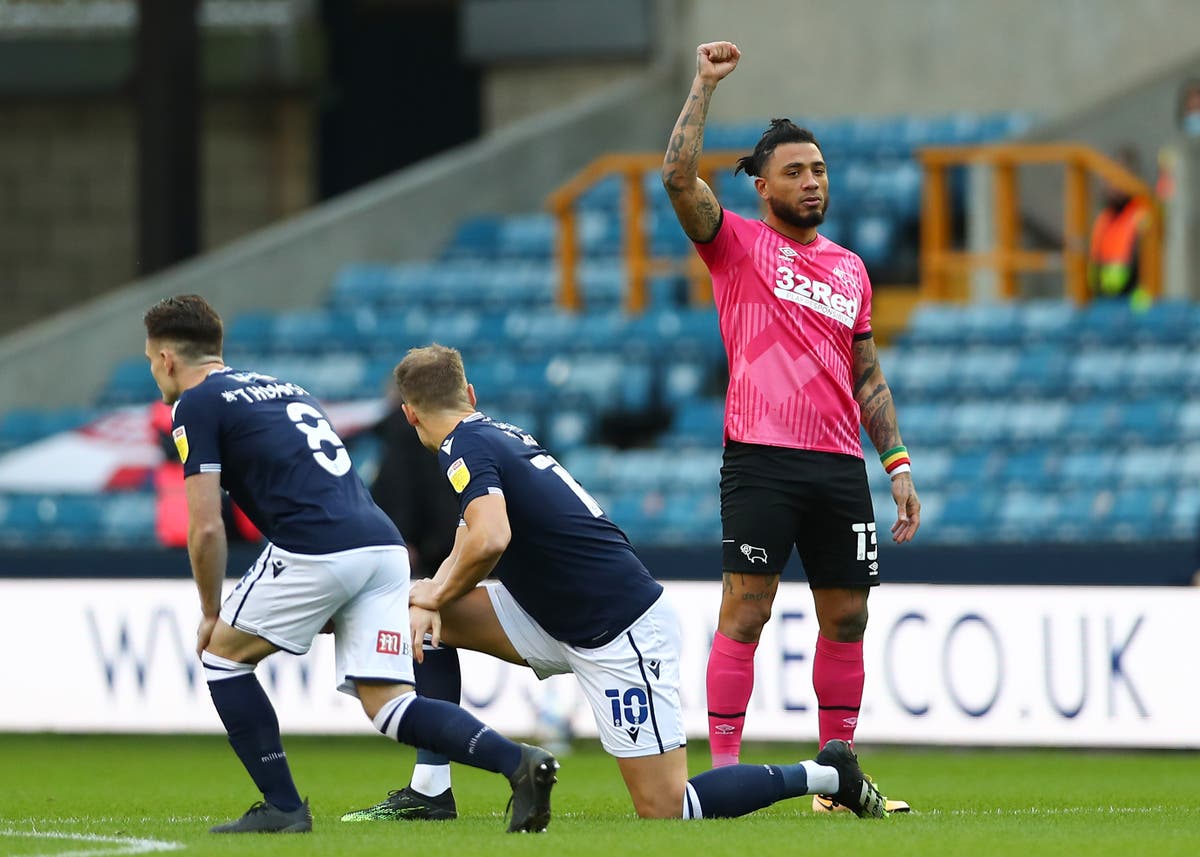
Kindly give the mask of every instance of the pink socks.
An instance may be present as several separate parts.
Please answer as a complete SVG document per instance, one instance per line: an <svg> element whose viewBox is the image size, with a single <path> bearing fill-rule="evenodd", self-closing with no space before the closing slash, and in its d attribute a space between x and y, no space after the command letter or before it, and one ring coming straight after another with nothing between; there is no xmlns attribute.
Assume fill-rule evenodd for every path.
<svg viewBox="0 0 1200 857"><path fill-rule="evenodd" d="M852 744L860 708L864 683L863 645L861 641L853 643L836 642L818 635L813 665L813 684L818 704L819 747L823 747L830 739L840 739ZM709 694L709 707L713 708L711 688ZM710 660L709 674L711 683L712 668ZM712 729L712 716L710 711L710 733Z"/></svg>
<svg viewBox="0 0 1200 857"><path fill-rule="evenodd" d="M738 642L718 632L714 636L707 667L706 679L709 733L713 768L738 764L746 709L753 689L754 675L753 659L758 644ZM861 650L860 646L860 673L861 677Z"/></svg>

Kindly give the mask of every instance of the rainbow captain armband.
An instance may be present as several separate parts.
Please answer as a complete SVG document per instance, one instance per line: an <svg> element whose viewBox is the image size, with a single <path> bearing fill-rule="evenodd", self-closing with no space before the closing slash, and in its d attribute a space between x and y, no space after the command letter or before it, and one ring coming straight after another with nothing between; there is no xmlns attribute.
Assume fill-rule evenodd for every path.
<svg viewBox="0 0 1200 857"><path fill-rule="evenodd" d="M890 478L902 473L911 472L911 462L906 447L901 445L893 448L880 455L880 460Z"/></svg>

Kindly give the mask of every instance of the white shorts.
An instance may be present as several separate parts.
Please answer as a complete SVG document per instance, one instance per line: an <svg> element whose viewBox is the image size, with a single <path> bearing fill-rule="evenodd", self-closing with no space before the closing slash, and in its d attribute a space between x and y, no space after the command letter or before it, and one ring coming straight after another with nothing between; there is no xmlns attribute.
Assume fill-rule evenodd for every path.
<svg viewBox="0 0 1200 857"><path fill-rule="evenodd" d="M322 555L295 554L269 544L222 604L221 619L236 629L261 637L284 651L297 655L306 653L322 627L332 618L334 629L338 690L357 697L354 679L414 684L408 616L409 562L407 550L401 546L378 546Z"/></svg>
<svg viewBox="0 0 1200 857"><path fill-rule="evenodd" d="M485 585L497 617L511 644L541 679L561 673L574 673L592 708L604 749L614 757L637 757L664 753L686 744L680 696L680 669L681 635L677 615L665 597L661 597L615 640L599 648L578 648L554 639L518 604L503 585Z"/></svg>

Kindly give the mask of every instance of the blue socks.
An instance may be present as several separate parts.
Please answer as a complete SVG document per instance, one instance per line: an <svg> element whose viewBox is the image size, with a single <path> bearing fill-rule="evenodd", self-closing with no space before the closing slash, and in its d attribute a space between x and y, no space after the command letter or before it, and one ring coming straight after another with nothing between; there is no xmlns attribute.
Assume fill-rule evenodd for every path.
<svg viewBox="0 0 1200 857"><path fill-rule="evenodd" d="M287 813L300 807L302 802L294 784L282 745L277 717L269 699L249 666L249 670L228 678L208 681L208 685L214 705L226 729L229 742L267 802ZM221 669L210 662L217 660L205 652L206 669Z"/></svg>
<svg viewBox="0 0 1200 857"><path fill-rule="evenodd" d="M457 705L408 693L390 701L379 710L373 721L378 730L394 740L444 755L454 761L510 776L520 767L521 747L498 733Z"/></svg>
<svg viewBox="0 0 1200 857"><path fill-rule="evenodd" d="M423 652L423 662L413 662L417 693L422 697L439 700L458 705L461 698L461 668L457 648L443 646L438 648L426 647ZM416 765L443 766L450 764L450 759L446 756L418 746L416 757Z"/></svg>
<svg viewBox="0 0 1200 857"><path fill-rule="evenodd" d="M693 793L700 804L689 813L687 809L689 802L685 797L685 817L700 817L713 818L729 818L745 815L784 799L808 794L808 777L805 768L800 764L778 766L740 764L711 769L689 779L689 798Z"/></svg>

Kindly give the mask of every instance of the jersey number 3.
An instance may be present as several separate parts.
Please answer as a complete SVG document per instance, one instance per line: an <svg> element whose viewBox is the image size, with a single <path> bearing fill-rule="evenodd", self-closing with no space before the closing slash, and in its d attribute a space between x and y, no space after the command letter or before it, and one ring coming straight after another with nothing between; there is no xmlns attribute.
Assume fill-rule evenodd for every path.
<svg viewBox="0 0 1200 857"><path fill-rule="evenodd" d="M287 406L286 413L296 426L306 437L308 446L313 450L313 457L317 464L330 473L339 477L345 475L351 468L351 461L345 446L330 424L319 411L307 404L300 402L293 402ZM333 447L337 452L331 457L325 450L325 446ZM306 418L314 420L311 424Z"/></svg>

